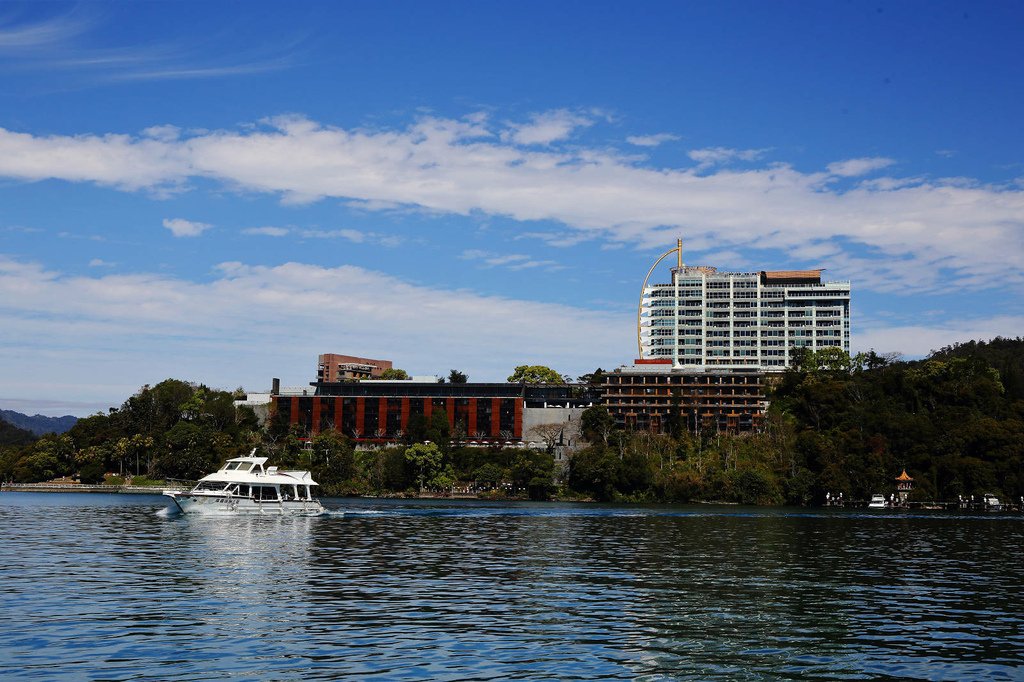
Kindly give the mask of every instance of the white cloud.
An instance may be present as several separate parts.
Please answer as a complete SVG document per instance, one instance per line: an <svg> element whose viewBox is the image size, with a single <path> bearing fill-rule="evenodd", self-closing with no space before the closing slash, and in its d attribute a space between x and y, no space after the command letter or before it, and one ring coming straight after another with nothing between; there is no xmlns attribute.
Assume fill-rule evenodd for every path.
<svg viewBox="0 0 1024 682"><path fill-rule="evenodd" d="M642 136L627 136L626 141L630 144L643 147L656 147L666 142L680 140L679 136L667 133Z"/></svg>
<svg viewBox="0 0 1024 682"><path fill-rule="evenodd" d="M253 235L258 235L276 237L282 237L287 235L291 232L289 228L270 226L262 226L264 227L247 228L242 230L242 234Z"/></svg>
<svg viewBox="0 0 1024 682"><path fill-rule="evenodd" d="M374 232L364 231L346 228L329 230L317 229L303 229L268 226L263 227L247 228L242 230L242 234L276 237L283 237L290 234L294 234L306 239L343 239L358 244L370 243L377 244L387 247L398 247L402 242L401 237Z"/></svg>
<svg viewBox="0 0 1024 682"><path fill-rule="evenodd" d="M834 175L844 177L851 177L860 176L890 166L896 162L892 159L879 157L871 157L869 158L857 158L833 163L828 165L827 170Z"/></svg>
<svg viewBox="0 0 1024 682"><path fill-rule="evenodd" d="M873 349L878 353L897 352L910 357L922 357L945 346L972 340L989 340L998 336L1013 338L1019 337L1024 326L1024 316L1003 315L991 317L954 320L947 320L943 324L885 325L876 324L851 336L851 348L854 353Z"/></svg>
<svg viewBox="0 0 1024 682"><path fill-rule="evenodd" d="M401 237L374 232L344 228L333 230L304 230L299 233L305 238L328 239L343 239L358 244L377 244L385 247L392 248L399 246L403 241Z"/></svg>
<svg viewBox="0 0 1024 682"><path fill-rule="evenodd" d="M529 123L510 125L507 137L517 144L524 145L546 145L569 137L576 129L592 125L594 120L564 109L561 109L533 115Z"/></svg>
<svg viewBox="0 0 1024 682"><path fill-rule="evenodd" d="M302 236L308 238L321 238L325 239L340 238L355 243L364 243L370 238L375 235L352 229L336 229L334 230L305 230L301 232Z"/></svg>
<svg viewBox="0 0 1024 682"><path fill-rule="evenodd" d="M196 237L213 226L205 223L176 218L177 219L163 219L163 226L172 232L174 237Z"/></svg>
<svg viewBox="0 0 1024 682"><path fill-rule="evenodd" d="M152 126L142 131L142 136L151 138L162 141L173 141L179 138L182 132L179 127L171 125L162 125L160 126Z"/></svg>
<svg viewBox="0 0 1024 682"><path fill-rule="evenodd" d="M277 193L284 201L313 201L327 196L357 202L368 210L401 205L435 213L496 215L520 221L536 231L533 221L556 221L565 226L565 244L594 237L647 249L665 247L681 232L690 244L713 244L715 249L760 248L788 251L810 243L835 243L843 253L869 252L873 272L915 273L917 289L940 288L955 280L958 287L1020 286L1024 280L1024 188L1020 184L988 185L966 179L882 178L838 188L837 173L866 173L890 163L887 159L856 159L837 162L818 172L802 172L782 163L739 169L713 167L732 159L755 161L765 151L716 148L691 151L698 168L649 168L607 149L575 147L571 150L523 148L509 140L520 128L487 131L487 121L424 118L404 129L368 130L329 127L291 115L234 131L192 131L175 140L123 135L35 136L0 129L0 175L25 180L58 179L95 182L124 190L184 191L191 179L214 180L234 190ZM555 129L532 131L536 141L560 139ZM547 118L565 117L557 111Z"/></svg>
<svg viewBox="0 0 1024 682"><path fill-rule="evenodd" d="M4 367L5 393L32 399L52 398L56 393L70 400L96 400L93 382L109 385L101 393L117 405L143 383L154 383L172 375L230 389L240 384L253 389L267 386L274 375L295 386L314 379L317 353L346 352L391 359L414 374L426 374L458 367L477 380L502 380L517 364L548 364L563 372L577 374L630 358L631 311L619 314L411 284L393 276L353 266L328 268L298 263L269 267L223 262L212 281L196 282L150 273L88 277L68 275L0 256L0 343L14 357L27 359ZM78 361L71 366L61 365L58 381L65 383L59 392L52 388L53 364L73 350Z"/></svg>
<svg viewBox="0 0 1024 682"><path fill-rule="evenodd" d="M747 161L755 161L762 157L770 149L749 149L743 150L720 147L715 147L688 151L688 156L703 167L723 164L734 160Z"/></svg>
<svg viewBox="0 0 1024 682"><path fill-rule="evenodd" d="M93 258L88 262L89 267L115 267L116 263L109 262L99 258Z"/></svg>

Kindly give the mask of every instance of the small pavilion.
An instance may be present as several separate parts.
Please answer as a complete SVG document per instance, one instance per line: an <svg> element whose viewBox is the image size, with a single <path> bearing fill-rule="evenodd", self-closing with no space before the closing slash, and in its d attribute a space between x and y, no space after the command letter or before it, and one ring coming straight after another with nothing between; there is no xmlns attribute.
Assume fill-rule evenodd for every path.
<svg viewBox="0 0 1024 682"><path fill-rule="evenodd" d="M902 474L895 479L897 486L897 492L898 500L900 505L905 505L909 496L913 489L913 478L908 475L905 469L900 473Z"/></svg>

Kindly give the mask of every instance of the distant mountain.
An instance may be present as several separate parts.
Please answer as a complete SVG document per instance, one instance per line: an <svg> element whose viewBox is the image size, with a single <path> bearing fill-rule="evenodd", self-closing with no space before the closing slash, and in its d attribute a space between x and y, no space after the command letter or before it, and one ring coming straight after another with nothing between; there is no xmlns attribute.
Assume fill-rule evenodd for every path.
<svg viewBox="0 0 1024 682"><path fill-rule="evenodd" d="M38 436L48 433L62 434L71 429L79 418L69 415L58 417L49 417L38 414L30 416L11 410L0 410L0 419L20 428L28 431Z"/></svg>
<svg viewBox="0 0 1024 682"><path fill-rule="evenodd" d="M27 430L20 428L0 419L0 446L11 445L19 446L29 444L37 440L37 436Z"/></svg>

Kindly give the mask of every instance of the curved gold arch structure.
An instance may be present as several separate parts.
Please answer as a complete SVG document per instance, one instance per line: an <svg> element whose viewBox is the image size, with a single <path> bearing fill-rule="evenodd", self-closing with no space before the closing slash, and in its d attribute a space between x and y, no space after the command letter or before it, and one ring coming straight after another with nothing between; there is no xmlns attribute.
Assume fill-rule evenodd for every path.
<svg viewBox="0 0 1024 682"><path fill-rule="evenodd" d="M641 336L641 317L642 313L644 292L646 289L648 281L655 268L668 256L673 253L677 253L677 267L682 268L682 240L678 238L676 247L667 251L659 257L651 267L644 279L639 300L637 314L637 330L638 352L638 358L643 359L643 352ZM678 344L678 338L673 340ZM678 310L675 314L678 315Z"/></svg>

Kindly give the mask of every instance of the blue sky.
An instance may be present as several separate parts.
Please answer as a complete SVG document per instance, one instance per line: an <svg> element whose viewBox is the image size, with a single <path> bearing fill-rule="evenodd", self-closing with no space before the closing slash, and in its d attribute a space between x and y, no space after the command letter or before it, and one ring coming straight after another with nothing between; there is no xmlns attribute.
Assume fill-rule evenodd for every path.
<svg viewBox="0 0 1024 682"><path fill-rule="evenodd" d="M918 356L951 342L1024 332L1024 47L1019 39L1024 13L1019 3L597 3L172 3L0 3L0 393L0 406L27 412L87 414L119 403L143 384L174 376L223 388L264 389L275 376L294 386L314 378L317 353L336 352L387 358L416 375L462 369L474 380L502 380L517 364L546 364L573 376L635 357L634 314L641 279L654 258L683 237L686 261L734 271L826 267L826 278L852 280L854 296L853 348Z"/></svg>

